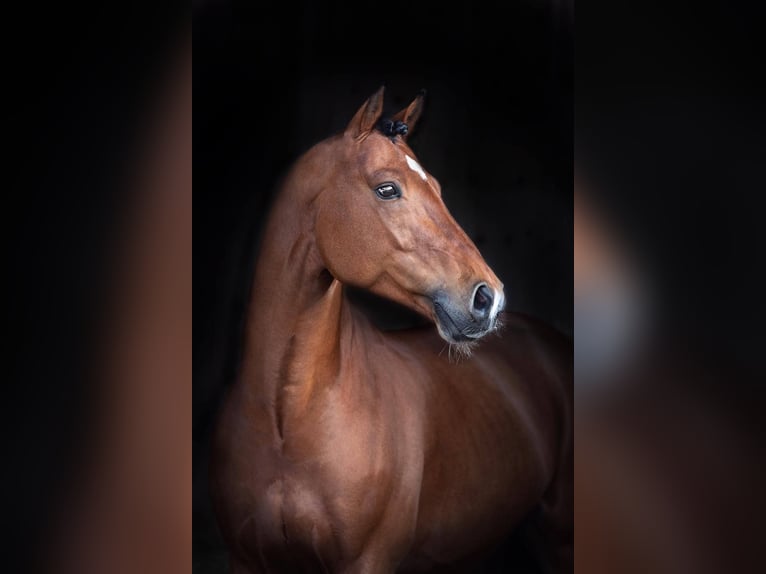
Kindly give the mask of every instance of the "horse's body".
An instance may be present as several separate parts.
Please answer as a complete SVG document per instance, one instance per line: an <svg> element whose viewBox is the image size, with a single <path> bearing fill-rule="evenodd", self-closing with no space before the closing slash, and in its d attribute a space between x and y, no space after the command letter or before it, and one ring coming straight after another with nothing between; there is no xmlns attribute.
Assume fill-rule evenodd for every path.
<svg viewBox="0 0 766 574"><path fill-rule="evenodd" d="M508 535L529 512L542 503L547 523L566 536L571 510L571 345L555 332L521 317L507 315L503 338L489 337L469 359L454 363L434 329L381 333L343 297L343 282L367 288L435 317L441 335L451 343L464 343L494 329L502 299L502 287L438 199L435 180L429 180L402 138L390 139L369 129L377 94L360 110L346 133L315 146L296 165L284 185L267 228L253 290L241 376L225 401L214 443L212 479L215 506L235 572L369 572L420 571L448 565L470 566L471 561ZM327 183L350 171L348 163L358 156L361 147L361 175L378 172L370 162L408 167L388 176L411 202L398 204L422 216L420 230L404 229L399 218L394 240L371 218L363 225L342 197L326 202ZM440 234L450 245L431 245L425 260L415 261L412 246L422 245L421 234ZM395 255L357 253L378 248L383 243L396 246ZM457 271L458 288L444 278L445 269ZM354 201L367 202L369 189L353 192ZM370 208L398 209L373 197ZM477 293L476 278L486 286L487 301ZM430 197L415 197L415 188L426 186ZM365 153L364 146L375 145L374 154ZM381 239L372 246L367 235Z"/></svg>

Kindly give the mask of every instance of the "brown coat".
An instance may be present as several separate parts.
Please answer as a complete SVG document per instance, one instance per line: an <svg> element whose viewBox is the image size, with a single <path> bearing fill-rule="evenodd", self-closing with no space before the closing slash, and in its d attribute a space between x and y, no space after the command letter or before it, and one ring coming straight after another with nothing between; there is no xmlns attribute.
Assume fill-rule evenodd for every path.
<svg viewBox="0 0 766 574"><path fill-rule="evenodd" d="M520 316L505 314L502 338L489 335L468 359L452 361L444 343L464 351L497 328L503 302L503 286L444 206L438 181L423 171L402 135L390 137L375 130L382 107L382 89L363 105L344 133L318 144L298 161L284 184L267 227L253 290L241 376L225 400L214 441L211 475L215 510L230 552L233 572L367 572L420 571L465 562L503 539L534 508L543 503L548 521L566 546L571 532L571 344L553 331ZM433 329L381 333L343 297L344 283L364 288L433 317L442 340ZM412 127L420 114L420 97L397 117ZM402 196L391 200L375 195L382 184L392 184ZM476 294L483 284L487 300Z"/></svg>

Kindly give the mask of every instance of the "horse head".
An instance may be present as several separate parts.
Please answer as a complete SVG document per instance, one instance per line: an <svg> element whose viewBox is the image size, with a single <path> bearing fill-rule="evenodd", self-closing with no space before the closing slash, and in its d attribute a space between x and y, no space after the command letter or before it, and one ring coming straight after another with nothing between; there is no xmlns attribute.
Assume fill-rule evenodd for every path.
<svg viewBox="0 0 766 574"><path fill-rule="evenodd" d="M351 120L343 134L333 140L333 161L324 165L322 192L318 196L315 228L317 245L326 266L332 275L343 283L363 288L413 309L433 319L443 339L463 350L498 327L498 316L504 306L503 285L486 263L474 244L450 214L443 201L440 183L423 168L407 142L423 110L423 94L419 95L411 104L392 118L382 119L383 93L382 87L365 102Z"/></svg>

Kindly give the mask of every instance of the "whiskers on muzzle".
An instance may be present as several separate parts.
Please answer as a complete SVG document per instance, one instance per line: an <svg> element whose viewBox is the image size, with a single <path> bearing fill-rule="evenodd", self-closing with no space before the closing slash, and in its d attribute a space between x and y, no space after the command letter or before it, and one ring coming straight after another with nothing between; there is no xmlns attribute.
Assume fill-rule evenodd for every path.
<svg viewBox="0 0 766 574"><path fill-rule="evenodd" d="M461 331L463 335L472 339L465 341L447 342L448 354L448 360L452 363L458 363L462 360L466 360L470 358L474 350L479 346L481 339L489 335L493 335L501 336L501 332L504 326L501 315L502 314L498 314L489 330L470 326Z"/></svg>

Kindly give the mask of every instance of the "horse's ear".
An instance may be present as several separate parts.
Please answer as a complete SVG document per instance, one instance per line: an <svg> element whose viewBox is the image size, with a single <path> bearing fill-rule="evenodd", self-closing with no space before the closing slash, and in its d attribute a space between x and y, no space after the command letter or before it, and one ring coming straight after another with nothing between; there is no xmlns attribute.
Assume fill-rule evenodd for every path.
<svg viewBox="0 0 766 574"><path fill-rule="evenodd" d="M357 138L370 132L374 129L381 116L383 111L384 88L382 85L360 108L356 113L346 128L345 133Z"/></svg>
<svg viewBox="0 0 766 574"><path fill-rule="evenodd" d="M399 120L406 124L408 129L406 134L401 136L405 140L412 134L414 127L421 115L423 110L425 95L425 90L421 90L419 94L409 105L394 116L394 121Z"/></svg>

